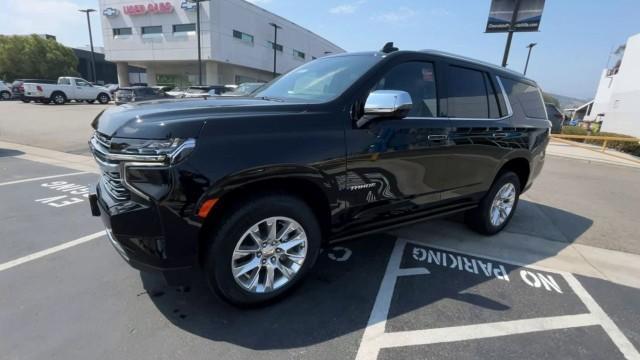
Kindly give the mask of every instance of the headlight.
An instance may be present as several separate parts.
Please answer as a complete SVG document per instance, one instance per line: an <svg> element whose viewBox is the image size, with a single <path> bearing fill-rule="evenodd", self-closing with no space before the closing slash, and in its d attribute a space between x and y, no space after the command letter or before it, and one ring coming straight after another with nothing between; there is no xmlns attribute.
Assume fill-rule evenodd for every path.
<svg viewBox="0 0 640 360"><path fill-rule="evenodd" d="M170 163L175 163L180 161L189 155L195 147L196 140L191 138L186 139L180 138L175 138L160 140L126 139L124 138L113 138L111 142L112 157L117 157L121 160L140 161L148 161L163 162L169 158Z"/></svg>

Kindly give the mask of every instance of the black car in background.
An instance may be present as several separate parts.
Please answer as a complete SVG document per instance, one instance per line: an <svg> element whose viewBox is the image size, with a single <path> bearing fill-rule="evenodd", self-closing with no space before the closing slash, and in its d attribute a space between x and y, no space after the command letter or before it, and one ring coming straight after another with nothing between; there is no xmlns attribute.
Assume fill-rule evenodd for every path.
<svg viewBox="0 0 640 360"><path fill-rule="evenodd" d="M136 102L159 99L172 98L161 90L156 88L145 86L136 86L134 87L122 87L117 90L115 94L115 104L120 105L126 103Z"/></svg>
<svg viewBox="0 0 640 360"><path fill-rule="evenodd" d="M23 84L26 83L54 84L57 84L57 80L43 79L15 79L11 85L12 89L13 98L21 100L26 103L32 101L24 97L24 88Z"/></svg>
<svg viewBox="0 0 640 360"><path fill-rule="evenodd" d="M185 284L192 269L202 269L211 288L231 303L243 305L263 303L284 294L310 272L323 244L463 211L467 225L487 236L501 231L513 216L520 194L528 189L543 167L550 126L538 84L520 74L492 65L436 51L398 51L387 45L383 51L328 56L309 62L278 78L249 97L218 97L215 101L187 100L141 104L107 109L92 124L96 131L89 144L103 174L90 201L93 215L101 215L114 248L134 267L148 271L161 271L170 283Z"/></svg>
<svg viewBox="0 0 640 360"><path fill-rule="evenodd" d="M562 132L562 128L565 117L559 109L555 105L550 103L546 103L545 105L549 121L551 121L552 125L551 129L551 133L556 133L558 134Z"/></svg>
<svg viewBox="0 0 640 360"><path fill-rule="evenodd" d="M183 97L190 98L206 97L213 96L217 96L233 90L233 88L223 85L196 85L194 86L189 86L185 92Z"/></svg>

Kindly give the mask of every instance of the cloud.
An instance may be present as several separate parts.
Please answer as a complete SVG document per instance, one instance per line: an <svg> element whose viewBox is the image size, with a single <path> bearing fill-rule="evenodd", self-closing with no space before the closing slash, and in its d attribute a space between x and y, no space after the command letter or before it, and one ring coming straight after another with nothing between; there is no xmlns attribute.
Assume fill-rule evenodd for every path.
<svg viewBox="0 0 640 360"><path fill-rule="evenodd" d="M0 11L0 33L5 34L50 34L56 36L58 41L66 45L79 46L89 43L87 30L86 15L79 12L80 5L72 0L2 0L2 11ZM102 45L102 36L99 11L91 15L93 36L95 45Z"/></svg>
<svg viewBox="0 0 640 360"><path fill-rule="evenodd" d="M365 0L359 0L359 1L352 3L341 4L330 9L329 8L329 13L338 15L353 14L360 6L366 2Z"/></svg>
<svg viewBox="0 0 640 360"><path fill-rule="evenodd" d="M410 8L405 6L401 6L395 10L384 13L379 14L372 17L371 16L371 20L392 24L401 23L408 20L416 15L416 11Z"/></svg>

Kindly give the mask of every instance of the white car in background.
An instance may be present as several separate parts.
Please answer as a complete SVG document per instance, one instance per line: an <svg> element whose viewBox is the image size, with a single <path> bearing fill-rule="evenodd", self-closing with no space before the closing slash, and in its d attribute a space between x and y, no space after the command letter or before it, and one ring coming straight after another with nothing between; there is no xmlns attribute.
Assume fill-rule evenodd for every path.
<svg viewBox="0 0 640 360"><path fill-rule="evenodd" d="M10 100L12 97L12 92L10 86L5 83L3 82L5 81L0 81L0 100Z"/></svg>
<svg viewBox="0 0 640 360"><path fill-rule="evenodd" d="M105 87L94 85L83 79L74 77L60 77L57 84L29 83L24 83L24 95L25 99L40 101L46 104L53 102L54 104L61 105L71 100L84 101L91 103L97 101L102 104L106 104L112 99L109 90Z"/></svg>

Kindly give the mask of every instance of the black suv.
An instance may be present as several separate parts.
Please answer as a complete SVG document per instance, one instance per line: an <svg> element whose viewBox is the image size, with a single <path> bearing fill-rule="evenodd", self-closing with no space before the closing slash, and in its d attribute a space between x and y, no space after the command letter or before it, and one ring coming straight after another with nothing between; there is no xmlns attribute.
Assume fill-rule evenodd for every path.
<svg viewBox="0 0 640 360"><path fill-rule="evenodd" d="M96 118L90 145L103 174L94 194L90 196L93 215L102 215L110 242L134 268L162 271L169 283L184 284L186 270L203 269L211 288L231 303L243 305L260 303L280 296L309 273L323 244L462 211L469 226L482 234L494 234L503 229L513 215L521 193L529 188L543 166L550 128L540 90L534 82L517 73L469 59L434 51L388 51L331 55L303 65L278 78L247 98L161 100L108 109Z"/></svg>

